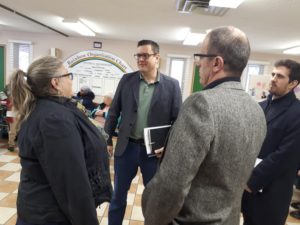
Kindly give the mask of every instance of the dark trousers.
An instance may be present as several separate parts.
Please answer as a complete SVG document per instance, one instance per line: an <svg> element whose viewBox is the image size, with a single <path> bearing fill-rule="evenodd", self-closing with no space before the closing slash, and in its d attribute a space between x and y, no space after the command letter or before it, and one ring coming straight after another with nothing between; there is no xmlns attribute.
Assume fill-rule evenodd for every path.
<svg viewBox="0 0 300 225"><path fill-rule="evenodd" d="M23 221L23 220L18 217L17 220L16 225L42 225L40 224L28 223ZM70 223L58 222L54 222L50 223L42 224L43 225L71 225Z"/></svg>
<svg viewBox="0 0 300 225"><path fill-rule="evenodd" d="M115 172L114 179L114 190L112 198L109 209L108 217L109 225L122 225L122 223L124 216L127 203L127 194L133 179L137 173L138 167L140 167L143 179L143 184L146 185L151 179L154 175L156 171L158 164L158 159L155 157L147 157L145 146L140 144L129 142L124 153L120 156L115 156L114 161L114 168Z"/></svg>

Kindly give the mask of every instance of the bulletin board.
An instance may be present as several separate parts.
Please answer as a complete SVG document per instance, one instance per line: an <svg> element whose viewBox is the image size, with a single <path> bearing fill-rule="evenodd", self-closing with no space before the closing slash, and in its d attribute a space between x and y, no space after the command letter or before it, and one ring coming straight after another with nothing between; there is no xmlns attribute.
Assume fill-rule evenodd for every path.
<svg viewBox="0 0 300 225"><path fill-rule="evenodd" d="M200 80L199 67L195 65L194 68L194 70L192 82L192 89L191 87L192 91L191 92L193 93L199 91L201 91L203 88L201 84L200 85Z"/></svg>
<svg viewBox="0 0 300 225"><path fill-rule="evenodd" d="M249 87L248 91L251 96L258 101L264 99L262 98L263 94L268 95L269 83L271 79L271 75L249 75Z"/></svg>
<svg viewBox="0 0 300 225"><path fill-rule="evenodd" d="M4 86L5 72L5 46L1 45L0 46L0 91L3 91L4 90Z"/></svg>
<svg viewBox="0 0 300 225"><path fill-rule="evenodd" d="M114 93L121 78L125 74L133 71L131 67L123 60L117 56L111 53L103 51L97 50L88 50L79 52L71 56L65 60L64 65L68 70L68 71L73 73L74 76L73 81L73 92L76 93L79 91L82 86L87 86L91 88L96 95L102 96L107 93Z"/></svg>

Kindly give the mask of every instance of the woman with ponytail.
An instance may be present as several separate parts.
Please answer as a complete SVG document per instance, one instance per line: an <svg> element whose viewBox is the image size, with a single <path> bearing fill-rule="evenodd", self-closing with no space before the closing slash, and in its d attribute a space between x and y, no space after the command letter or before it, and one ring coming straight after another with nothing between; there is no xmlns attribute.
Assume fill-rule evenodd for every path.
<svg viewBox="0 0 300 225"><path fill-rule="evenodd" d="M61 61L54 57L47 56L34 61L29 68L27 74L20 70L16 71L11 78L11 85L13 102L17 117L18 140L20 161L22 168L17 201L17 208L18 214L17 225L98 225L96 207L105 201L110 201L112 188L110 179L108 157L105 140L83 112L78 109L75 102L71 101L72 93L72 84L73 74L68 72L64 67Z"/></svg>

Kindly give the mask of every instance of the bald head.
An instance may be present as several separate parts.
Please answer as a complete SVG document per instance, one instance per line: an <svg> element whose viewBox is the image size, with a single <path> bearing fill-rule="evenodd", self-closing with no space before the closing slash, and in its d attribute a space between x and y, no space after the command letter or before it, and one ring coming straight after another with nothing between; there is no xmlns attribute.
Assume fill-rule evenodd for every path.
<svg viewBox="0 0 300 225"><path fill-rule="evenodd" d="M221 56L225 62L224 69L225 72L230 73L235 76L241 76L242 73L247 64L249 58L250 52L250 45L247 37L244 32L243 32L237 28L230 26L226 27L221 27L214 29L208 33L205 39L207 42L207 49L210 54L215 54Z"/></svg>

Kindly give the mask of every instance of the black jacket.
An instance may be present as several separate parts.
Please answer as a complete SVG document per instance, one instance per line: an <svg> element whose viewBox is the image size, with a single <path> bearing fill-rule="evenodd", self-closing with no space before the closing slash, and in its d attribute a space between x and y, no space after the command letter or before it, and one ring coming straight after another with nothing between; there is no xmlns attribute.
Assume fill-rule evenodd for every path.
<svg viewBox="0 0 300 225"><path fill-rule="evenodd" d="M266 115L267 127L267 134L258 157L264 160L255 167L247 184L254 193L251 194L245 192L243 197L242 206L243 213L247 216L250 216L254 223L252 224L273 225L284 225L289 210L289 206L293 191L293 186L300 159L300 153L299 149L300 143L300 102L296 97L293 91L278 99L271 100L272 96L270 94L267 100L260 103L260 104ZM258 191L262 189L262 193Z"/></svg>
<svg viewBox="0 0 300 225"><path fill-rule="evenodd" d="M94 225L98 225L97 217L95 207L105 201L109 201L111 196L112 189L110 180L108 156L106 149L106 144L104 139L95 127L82 112L77 109L74 103L64 98L50 98L46 99L39 99L34 110L29 117L22 125L19 133L18 140L22 168L17 203L18 216L26 222L37 224L42 224L52 222L68 222L73 225L81 225L85 224Z"/></svg>
<svg viewBox="0 0 300 225"><path fill-rule="evenodd" d="M130 132L136 121L139 98L140 72L136 70L136 72L125 74L119 82L112 104L110 107L108 117L105 124L105 131L112 137L117 126L119 117L121 114L121 121L119 127L118 140L115 149L115 155L119 156L123 154L128 143ZM154 126L169 125L175 122L182 103L181 92L178 81L166 75L160 74L160 81L156 83L150 105L148 117L148 126ZM112 144L111 138L107 144Z"/></svg>

